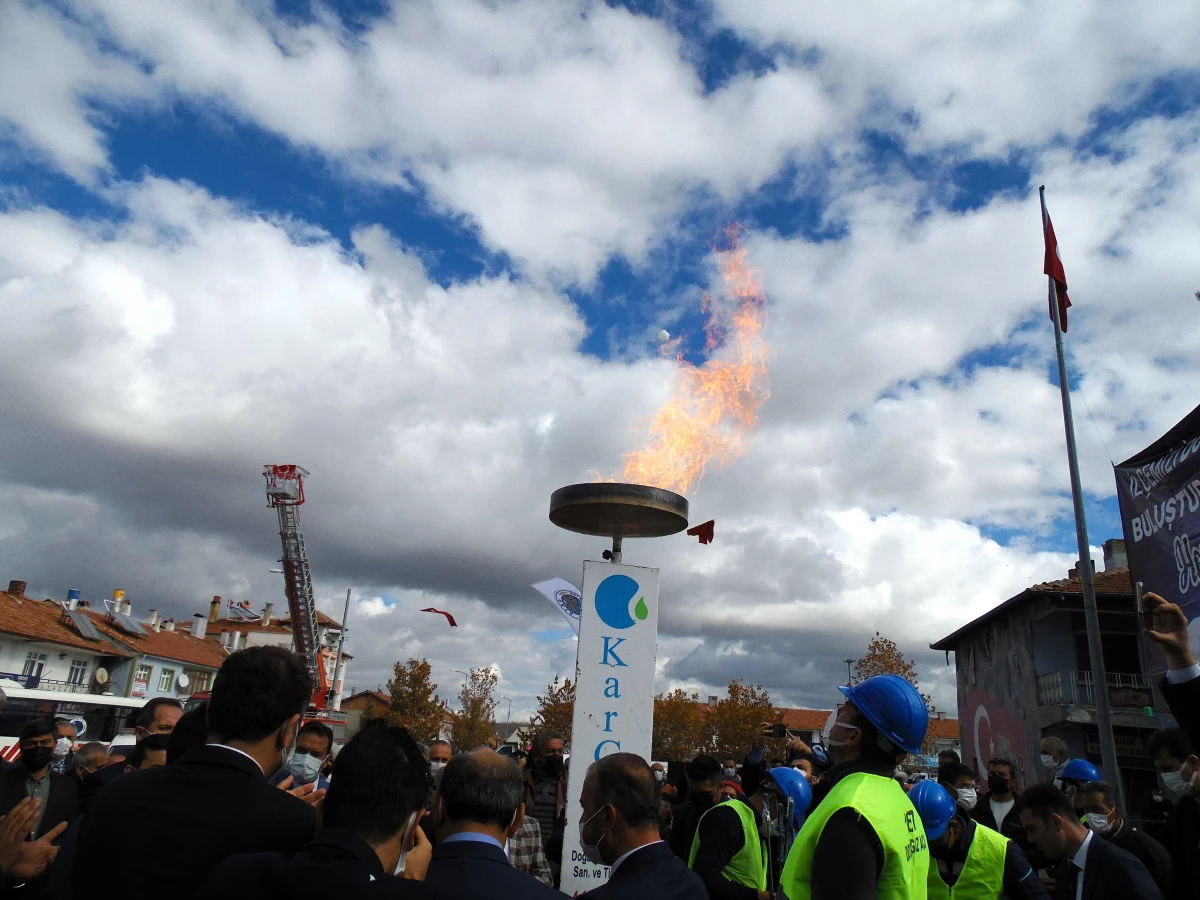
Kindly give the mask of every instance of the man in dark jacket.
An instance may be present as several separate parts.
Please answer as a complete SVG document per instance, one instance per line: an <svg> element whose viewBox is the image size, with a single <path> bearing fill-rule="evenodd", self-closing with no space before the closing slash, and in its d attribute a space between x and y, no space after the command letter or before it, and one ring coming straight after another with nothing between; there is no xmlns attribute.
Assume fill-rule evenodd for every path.
<svg viewBox="0 0 1200 900"><path fill-rule="evenodd" d="M1077 819L1073 802L1066 794L1050 785L1040 784L1029 788L1020 799L1020 814L1030 840L1049 858L1061 861L1056 873L1055 899L1060 900L1163 900L1163 896L1147 870L1134 856L1097 836Z"/></svg>
<svg viewBox="0 0 1200 900"><path fill-rule="evenodd" d="M689 859L699 820L716 802L722 778L721 766L715 758L701 754L689 762L685 769L687 800L675 806L673 810L669 844L675 856L686 863Z"/></svg>
<svg viewBox="0 0 1200 900"><path fill-rule="evenodd" d="M1125 821L1120 809L1116 807L1116 793L1107 782L1090 782L1081 789L1080 798L1087 825L1090 829L1115 845L1137 857L1148 870L1164 896L1170 896L1173 889L1171 857L1166 849L1156 840Z"/></svg>
<svg viewBox="0 0 1200 900"><path fill-rule="evenodd" d="M176 764L127 773L97 794L82 823L72 878L76 896L92 899L194 898L215 864L233 853L266 851L297 852L311 841L317 828L314 807L265 782L293 752L302 713L312 694L308 672L300 657L279 647L254 647L231 654L216 675L208 708L209 743L186 753ZM154 842L153 852L132 852L128 842L134 833Z"/></svg>
<svg viewBox="0 0 1200 900"><path fill-rule="evenodd" d="M559 883L565 819L565 802L567 779L564 763L564 736L554 729L544 728L536 733L522 774L524 785L524 801L527 813L538 821L545 853L553 872L555 885Z"/></svg>
<svg viewBox="0 0 1200 900"><path fill-rule="evenodd" d="M139 712L135 724L135 739L138 743L152 735L170 735L182 715L182 706L177 699L166 697L152 698ZM80 810L85 813L92 798L101 789L126 773L127 758L120 758L86 777L80 787Z"/></svg>
<svg viewBox="0 0 1200 900"><path fill-rule="evenodd" d="M55 721L49 718L39 718L28 722L22 729L19 736L20 754L18 764L0 772L0 815L5 815L25 798L38 798L42 801L30 832L30 838L34 840L64 822L68 823L75 817L77 810L77 786L74 777L52 773L52 757L57 739Z"/></svg>
<svg viewBox="0 0 1200 900"><path fill-rule="evenodd" d="M1166 838L1164 844L1172 857L1175 900L1189 900L1200 897L1200 806L1197 799L1200 794L1200 761L1182 728L1167 728L1155 732L1146 742L1146 750L1167 787L1173 790L1179 797L1170 814L1164 834Z"/></svg>
<svg viewBox="0 0 1200 900"><path fill-rule="evenodd" d="M375 723L359 731L339 754L333 768L337 776L322 803L322 829L310 844L290 859L282 852L235 855L218 865L201 895L226 900L327 900L334 897L350 900L382 895L399 898L434 896L420 883L426 874L432 849L417 823L422 818L431 783L421 749L405 728ZM402 865L403 879L394 875Z"/></svg>
<svg viewBox="0 0 1200 900"><path fill-rule="evenodd" d="M505 842L518 829L523 813L521 773L510 759L485 748L454 756L442 771L433 813L437 826L438 845L434 848L426 880L427 885L462 900L563 900L563 895L513 867L505 854Z"/></svg>
<svg viewBox="0 0 1200 900"><path fill-rule="evenodd" d="M708 900L702 880L684 864L659 837L659 788L645 759L630 753L616 753L605 757L592 765L586 776L581 795L582 815L581 844L592 847L601 862L612 867L608 882L587 892L587 896L596 900L639 900L651 897L661 900Z"/></svg>

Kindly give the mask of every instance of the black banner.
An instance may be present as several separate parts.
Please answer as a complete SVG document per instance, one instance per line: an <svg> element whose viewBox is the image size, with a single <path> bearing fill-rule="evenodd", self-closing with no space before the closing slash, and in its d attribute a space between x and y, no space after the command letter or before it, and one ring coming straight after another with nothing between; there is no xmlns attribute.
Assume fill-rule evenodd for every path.
<svg viewBox="0 0 1200 900"><path fill-rule="evenodd" d="M1146 592L1153 592L1182 607L1190 623L1200 617L1200 407L1197 407L1165 435L1141 452L1115 467L1116 485L1132 582L1142 581ZM1200 637L1200 624L1189 628L1193 645Z"/></svg>

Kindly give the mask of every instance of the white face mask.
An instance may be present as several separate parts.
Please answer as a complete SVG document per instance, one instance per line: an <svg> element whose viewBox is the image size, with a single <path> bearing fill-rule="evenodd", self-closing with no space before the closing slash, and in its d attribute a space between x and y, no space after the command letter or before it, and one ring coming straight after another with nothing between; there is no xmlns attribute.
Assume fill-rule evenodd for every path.
<svg viewBox="0 0 1200 900"><path fill-rule="evenodd" d="M1098 813L1086 813L1085 818L1088 828L1097 834L1104 835L1110 833L1112 828L1107 815Z"/></svg>
<svg viewBox="0 0 1200 900"><path fill-rule="evenodd" d="M653 776L656 782L661 783L665 780L665 773L660 770L653 770Z"/></svg>
<svg viewBox="0 0 1200 900"><path fill-rule="evenodd" d="M1043 767L1050 770L1057 768L1057 765L1052 755L1042 753L1039 758Z"/></svg>
<svg viewBox="0 0 1200 900"><path fill-rule="evenodd" d="M420 813L415 811L410 817L405 827L402 840L402 848L398 863L392 875L398 876L402 875L406 865L406 859L409 841L412 829L418 820Z"/></svg>
<svg viewBox="0 0 1200 900"><path fill-rule="evenodd" d="M1192 788L1196 780L1197 772L1193 771L1191 778L1185 781L1182 774L1186 763L1176 772L1171 772L1161 773L1163 783L1166 788L1179 795L1185 795L1191 793Z"/></svg>
<svg viewBox="0 0 1200 900"><path fill-rule="evenodd" d="M736 777L737 773L736 768L725 767L722 771L725 778L730 779Z"/></svg>
<svg viewBox="0 0 1200 900"><path fill-rule="evenodd" d="M963 809L969 811L975 808L977 801L977 792L975 788L960 788L957 792L957 805Z"/></svg>
<svg viewBox="0 0 1200 900"><path fill-rule="evenodd" d="M847 731L858 731L859 727L854 725L842 722L836 722L833 728L840 728ZM837 747L844 746L846 742L833 740L831 735L826 741L826 747Z"/></svg>
<svg viewBox="0 0 1200 900"><path fill-rule="evenodd" d="M446 761L440 760L430 760L429 766L431 773L435 774L443 769L446 765Z"/></svg>
<svg viewBox="0 0 1200 900"><path fill-rule="evenodd" d="M599 844L603 839L603 834L595 844L588 844L584 838L584 831L587 825L603 811L603 806L585 821L581 821L579 825L579 838L581 851L592 864L603 864L602 861Z"/></svg>
<svg viewBox="0 0 1200 900"><path fill-rule="evenodd" d="M63 737L57 739L53 754L53 760L58 761L64 759L71 751L72 744L71 740Z"/></svg>
<svg viewBox="0 0 1200 900"><path fill-rule="evenodd" d="M324 764L324 759L305 752L295 752L286 767L286 771L294 777L293 787L314 782L318 778L320 771Z"/></svg>

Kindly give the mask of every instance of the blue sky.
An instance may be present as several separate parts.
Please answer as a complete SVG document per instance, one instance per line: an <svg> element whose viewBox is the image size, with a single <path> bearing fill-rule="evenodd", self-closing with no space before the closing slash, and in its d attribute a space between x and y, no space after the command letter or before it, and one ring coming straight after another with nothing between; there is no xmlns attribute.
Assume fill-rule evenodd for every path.
<svg viewBox="0 0 1200 900"><path fill-rule="evenodd" d="M273 550L250 496L227 479L284 453L325 478L323 508L307 511L318 583L332 605L348 583L362 595L361 681L379 682L400 653L427 654L440 669L495 663L521 703L569 665L571 642L526 585L573 571L590 546L545 531L541 507L551 485L611 470L644 438L636 428L673 390L672 366L656 359L660 328L682 337L685 360L704 364L702 292L719 290L712 251L736 221L767 288L772 394L743 459L707 475L693 504L719 519L724 543L702 557L681 541L651 555L700 606L664 615L658 687L720 688L740 645L813 625L814 668L769 684L784 700L816 704L837 660L866 640L844 624L846 604L865 603L921 662L938 697L948 698L953 678L924 647L963 622L958 598L976 615L1025 583L1059 576L1076 555L1038 234L1037 185L1046 183L1074 299L1068 343L1092 545L1120 533L1109 466L1153 440L1193 405L1196 264L1170 248L1194 244L1200 89L1186 4L1166 4L1141 19L1094 4L983 21L970 13L897 21L884 3L853 17L727 2L352 4L223 2L168 18L69 0L8 6L0 32L0 215L13 251L0 259L0 299L32 355L62 352L64 365L36 381L13 373L7 414L37 441L74 450L0 456L0 489L20 514L0 542L47 593L66 577L96 588L116 578L167 609L216 592L259 600L271 592L259 559ZM422 603L455 604L497 642L492 656L405 613ZM193 517L127 481L129 463L177 474L206 499ZM51 549L109 509L121 529L95 534L63 574ZM129 575L147 541L161 549L160 571ZM1077 52L1052 60L1043 34L1071 34ZM508 523L495 544L474 534L480 519ZM98 473L62 486L63 467ZM921 585L947 584L941 601Z"/></svg>

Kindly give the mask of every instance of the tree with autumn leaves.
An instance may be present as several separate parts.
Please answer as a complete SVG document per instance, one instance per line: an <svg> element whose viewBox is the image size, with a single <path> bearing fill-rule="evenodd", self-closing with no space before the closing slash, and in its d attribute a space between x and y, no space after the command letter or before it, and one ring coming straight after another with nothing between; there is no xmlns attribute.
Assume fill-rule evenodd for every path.
<svg viewBox="0 0 1200 900"><path fill-rule="evenodd" d="M575 685L569 678L561 680L557 674L552 683L548 685L546 695L537 697L538 709L527 728L521 730L520 735L523 742L528 743L536 732L544 728L550 728L563 734L565 743L569 745L571 739L573 708L575 696Z"/></svg>
<svg viewBox="0 0 1200 900"><path fill-rule="evenodd" d="M405 663L397 662L394 667L394 677L387 684L390 695L390 702L386 718L389 724L402 726L408 729L417 741L427 742L439 736L444 715L444 705L435 692L437 685L430 680L431 666L428 660L411 658Z"/></svg>
<svg viewBox="0 0 1200 900"><path fill-rule="evenodd" d="M498 683L498 674L494 668L470 669L468 678L459 691L460 712L456 714L451 727L451 743L458 750L467 750L488 743L495 735L495 714L496 703L493 695Z"/></svg>

